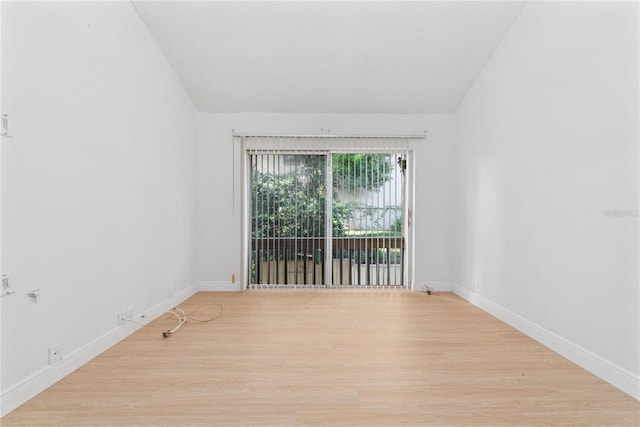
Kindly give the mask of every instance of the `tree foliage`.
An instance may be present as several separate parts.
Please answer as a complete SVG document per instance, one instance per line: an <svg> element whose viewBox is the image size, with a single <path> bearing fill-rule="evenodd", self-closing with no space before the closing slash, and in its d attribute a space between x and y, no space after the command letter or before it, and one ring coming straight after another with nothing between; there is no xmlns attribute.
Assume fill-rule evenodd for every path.
<svg viewBox="0 0 640 427"><path fill-rule="evenodd" d="M391 156L387 154L365 153L337 153L333 155L333 166L334 182L340 189L353 190L361 189L374 192L380 190L384 184L390 180L393 167Z"/></svg>
<svg viewBox="0 0 640 427"><path fill-rule="evenodd" d="M325 213L326 195L325 160L322 155L295 156L299 162L295 170L281 175L267 172L252 174L252 237L323 237L325 233ZM382 154L334 154L333 161L334 186L333 190L332 227L334 237L344 236L349 220L353 217L354 209L358 206L358 202L342 202L339 198L336 188L353 190L362 189L377 191L390 179L393 167L390 156Z"/></svg>

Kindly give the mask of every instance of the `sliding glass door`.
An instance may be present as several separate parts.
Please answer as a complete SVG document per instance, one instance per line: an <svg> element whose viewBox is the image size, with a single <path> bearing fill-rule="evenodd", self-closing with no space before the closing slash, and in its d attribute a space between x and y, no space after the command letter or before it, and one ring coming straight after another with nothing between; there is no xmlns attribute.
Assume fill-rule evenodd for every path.
<svg viewBox="0 0 640 427"><path fill-rule="evenodd" d="M263 286L282 285L300 285L319 286L327 283L324 267L327 211L326 196L326 155L308 154L251 154L250 159L251 216L249 284Z"/></svg>
<svg viewBox="0 0 640 427"><path fill-rule="evenodd" d="M332 242L333 253L332 284L339 286L404 286L405 248L404 230L405 194L406 153L337 153L332 155L333 185L332 213L333 217Z"/></svg>
<svg viewBox="0 0 640 427"><path fill-rule="evenodd" d="M282 287L402 287L407 285L406 235L408 215L407 194L407 150L348 151L318 150L306 152L271 149L248 152L248 243L248 288Z"/></svg>

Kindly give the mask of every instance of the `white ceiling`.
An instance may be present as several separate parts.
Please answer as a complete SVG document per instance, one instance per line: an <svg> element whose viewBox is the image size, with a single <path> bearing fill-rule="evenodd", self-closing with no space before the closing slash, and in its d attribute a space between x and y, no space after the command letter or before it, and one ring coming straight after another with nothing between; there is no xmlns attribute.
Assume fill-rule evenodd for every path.
<svg viewBox="0 0 640 427"><path fill-rule="evenodd" d="M133 0L133 4L189 93L198 110L207 112L386 113L445 113L454 112L523 6L522 2L500 1L380 1L187 1L143 1Z"/></svg>

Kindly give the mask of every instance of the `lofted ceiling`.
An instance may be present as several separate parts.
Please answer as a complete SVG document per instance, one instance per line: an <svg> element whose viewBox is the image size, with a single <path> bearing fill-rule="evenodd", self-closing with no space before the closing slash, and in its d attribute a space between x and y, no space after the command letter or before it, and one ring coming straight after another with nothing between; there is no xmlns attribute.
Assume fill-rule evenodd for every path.
<svg viewBox="0 0 640 427"><path fill-rule="evenodd" d="M146 1L132 0L133 5L189 93L197 109L204 112L373 113L449 113L455 111L523 6L523 2L501 1Z"/></svg>

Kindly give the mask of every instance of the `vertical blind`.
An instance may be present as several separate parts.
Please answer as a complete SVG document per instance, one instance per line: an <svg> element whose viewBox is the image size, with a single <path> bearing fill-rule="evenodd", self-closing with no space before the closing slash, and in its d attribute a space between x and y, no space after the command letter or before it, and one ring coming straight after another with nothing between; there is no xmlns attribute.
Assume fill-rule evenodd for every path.
<svg viewBox="0 0 640 427"><path fill-rule="evenodd" d="M310 136L272 136L242 135L242 141L248 160L249 196L248 235L248 287L406 287L406 247L405 232L407 217L406 191L409 145L414 136L336 136L332 135Z"/></svg>
<svg viewBox="0 0 640 427"><path fill-rule="evenodd" d="M250 154L263 154L289 152L293 153L298 152L306 153L321 152L386 152L394 150L405 151L409 149L411 140L424 138L424 136L411 135L405 136L354 136L332 135L242 135L236 137L244 139L244 148Z"/></svg>

